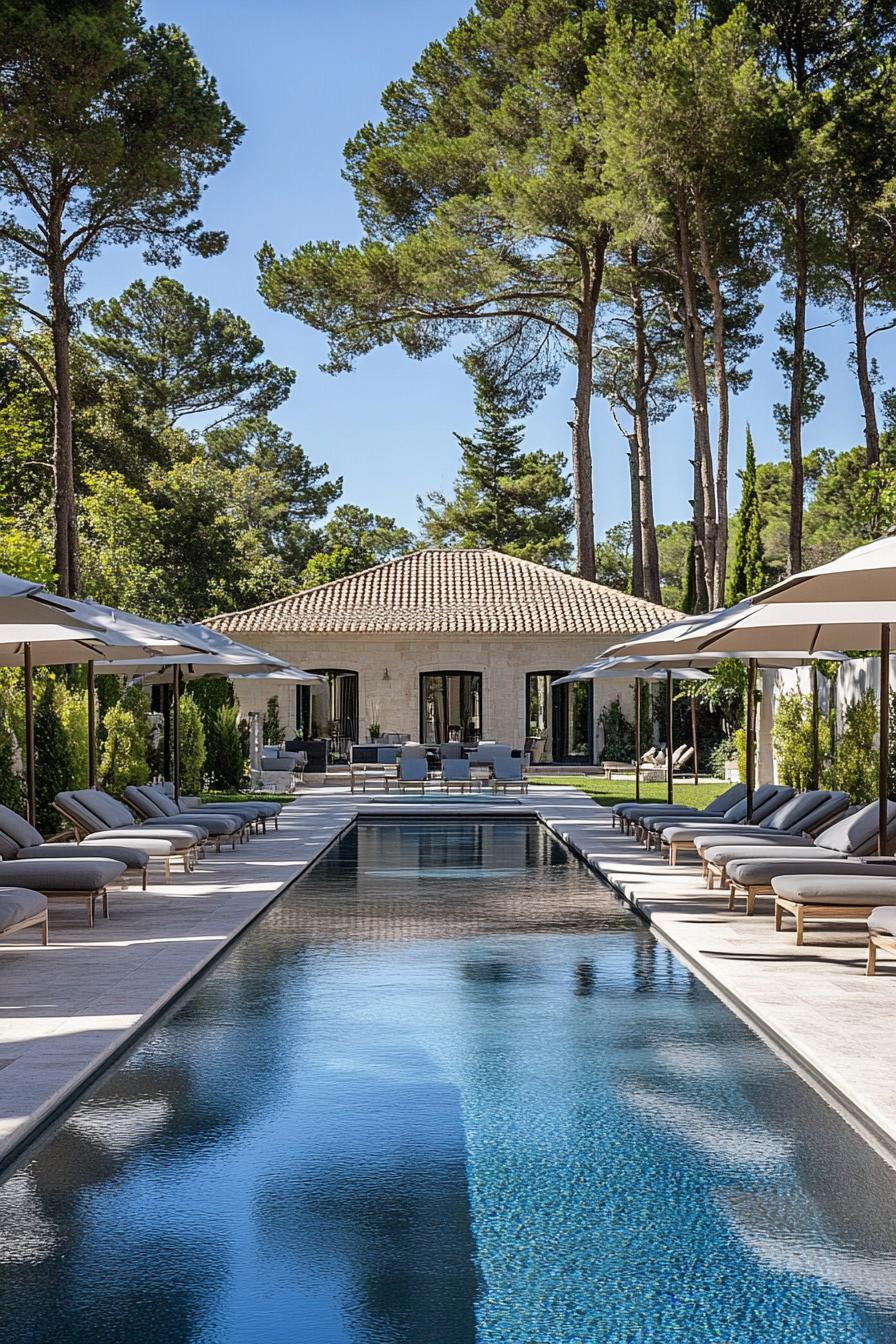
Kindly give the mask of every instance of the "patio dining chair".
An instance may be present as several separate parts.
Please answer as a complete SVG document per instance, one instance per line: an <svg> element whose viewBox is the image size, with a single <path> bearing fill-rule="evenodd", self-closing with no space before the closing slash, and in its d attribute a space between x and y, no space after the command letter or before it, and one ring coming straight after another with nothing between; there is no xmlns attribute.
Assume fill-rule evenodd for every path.
<svg viewBox="0 0 896 1344"><path fill-rule="evenodd" d="M449 758L442 761L442 784L445 791L450 793L452 786L456 787L462 792L472 788L471 769L470 762L465 759L457 759Z"/></svg>
<svg viewBox="0 0 896 1344"><path fill-rule="evenodd" d="M521 792L528 792L528 780L524 771L524 764L522 758L509 756L504 758L498 758L494 763L492 771L492 790L496 793L500 787L506 792L508 787L519 787Z"/></svg>
<svg viewBox="0 0 896 1344"><path fill-rule="evenodd" d="M424 754L423 758L415 757L407 759L403 755L399 762L398 775L398 789L403 792L407 787L419 787L421 792L425 791L425 786L428 779L428 765Z"/></svg>

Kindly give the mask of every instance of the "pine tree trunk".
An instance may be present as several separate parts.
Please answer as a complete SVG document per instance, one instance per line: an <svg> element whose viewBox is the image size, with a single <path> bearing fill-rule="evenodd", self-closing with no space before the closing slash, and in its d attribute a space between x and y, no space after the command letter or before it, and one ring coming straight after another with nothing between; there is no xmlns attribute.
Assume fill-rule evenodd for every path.
<svg viewBox="0 0 896 1344"><path fill-rule="evenodd" d="M632 572L631 589L633 596L644 597L643 535L641 525L639 475L638 463L639 453L636 433L628 434L630 485L631 521L632 533Z"/></svg>
<svg viewBox="0 0 896 1344"><path fill-rule="evenodd" d="M709 421L705 358L705 334L699 311L696 281L693 266L687 203L679 198L677 213L676 261L683 307L682 332L694 427L695 456L694 461L695 488L693 501L698 599L703 610L713 597L716 563L716 503Z"/></svg>
<svg viewBox="0 0 896 1344"><path fill-rule="evenodd" d="M713 353L718 414L716 452L716 506L717 528L711 604L714 608L724 604L728 543L728 467L730 414L726 354L726 336L724 303L718 274L712 262L703 209L698 204L697 215L702 273L711 297L713 317Z"/></svg>
<svg viewBox="0 0 896 1344"><path fill-rule="evenodd" d="M608 235L604 230L598 237L591 252L583 246L578 250L582 278L581 301L575 336L577 374L572 431L572 458L576 536L577 572L583 578L595 580L594 512L590 426L591 402L593 391L594 331L601 288Z"/></svg>
<svg viewBox="0 0 896 1344"><path fill-rule="evenodd" d="M48 256L51 329L54 361L55 387L54 410L54 547L58 592L65 596L77 596L80 590L80 568L74 470L70 340L72 317L66 294L65 275L60 232L57 228L50 241Z"/></svg>
<svg viewBox="0 0 896 1344"><path fill-rule="evenodd" d="M576 542L576 566L578 575L586 579L595 580L595 554L592 467L590 441L590 416L593 375L593 326L583 314L578 324L576 336L577 358L577 379L572 427L572 468L574 495Z"/></svg>
<svg viewBox="0 0 896 1344"><path fill-rule="evenodd" d="M865 426L866 466L870 468L878 467L880 459L880 434L878 425L874 393L869 367L865 304L866 300L864 277L853 267L853 296L857 378L862 402Z"/></svg>
<svg viewBox="0 0 896 1344"><path fill-rule="evenodd" d="M805 196L801 193L797 196L794 221L795 236L793 352L789 414L789 452L791 476L789 538L789 571L793 574L802 570L802 544L804 497L804 472L802 448L802 422L804 398L806 317L808 278L808 234Z"/></svg>
<svg viewBox="0 0 896 1344"><path fill-rule="evenodd" d="M652 470L650 446L649 389L649 375L643 296L637 277L638 256L636 248L632 248L630 256L633 277L632 302L634 337L633 379L635 400L634 433L630 441L633 460L633 483L636 489L633 495L633 539L637 536L641 565L641 587L632 591L654 602L660 602L659 563L652 493Z"/></svg>

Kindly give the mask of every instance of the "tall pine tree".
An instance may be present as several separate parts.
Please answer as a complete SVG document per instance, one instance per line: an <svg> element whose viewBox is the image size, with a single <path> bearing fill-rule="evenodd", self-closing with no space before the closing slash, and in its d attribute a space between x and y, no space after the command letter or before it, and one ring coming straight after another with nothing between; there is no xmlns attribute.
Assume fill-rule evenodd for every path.
<svg viewBox="0 0 896 1344"><path fill-rule="evenodd" d="M483 383L478 383L476 397L478 424L474 436L455 435L463 451L461 465L451 499L437 491L418 499L423 532L431 544L464 547L488 547L548 565L566 565L573 556L569 536L575 519L563 453L549 454L542 451L522 452L523 429Z"/></svg>
<svg viewBox="0 0 896 1344"><path fill-rule="evenodd" d="M729 580L728 603L732 604L762 589L766 579L763 546L761 532L761 514L755 453L751 432L747 425L746 438L746 457L744 470L738 473L742 483L741 502L737 517L737 535L733 567Z"/></svg>

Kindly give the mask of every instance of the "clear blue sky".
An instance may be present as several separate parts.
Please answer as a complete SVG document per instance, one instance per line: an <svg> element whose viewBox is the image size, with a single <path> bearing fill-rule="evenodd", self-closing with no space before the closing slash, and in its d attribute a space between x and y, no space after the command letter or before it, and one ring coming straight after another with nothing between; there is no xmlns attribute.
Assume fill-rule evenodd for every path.
<svg viewBox="0 0 896 1344"><path fill-rule="evenodd" d="M337 0L322 7L307 0L143 0L148 20L177 22L187 31L203 63L217 76L222 94L248 130L230 165L211 182L201 211L207 226L228 230L231 245L220 259L186 259L177 275L189 288L245 316L264 340L270 357L297 370L299 379L288 403L277 413L315 461L324 461L345 479L344 499L396 516L403 525L417 527L416 494L450 486L458 462L452 431L469 432L474 422L470 385L449 352L422 362L411 361L395 346L360 359L353 372L332 377L318 371L326 349L325 338L286 316L269 312L257 294L254 254L265 239L284 252L309 239L354 240L359 232L351 190L341 177L343 143L367 120L378 118L380 92L389 81L406 73L428 40L443 34L466 8L456 0ZM821 444L838 449L859 441L862 416L854 378L846 366L850 339L843 324L813 333L812 345L829 364L826 409L807 431L806 448ZM745 422L750 421L760 460L781 455L770 410L783 391L768 341L753 359L754 384L733 403L731 507L736 507L739 492L733 469L742 464ZM691 426L685 406L654 432L656 514L660 522L689 515ZM628 485L623 443L605 405L595 402L593 439L596 523L600 531L628 515ZM568 452L571 382L569 373L530 417L526 447ZM89 268L85 293L98 297L119 293L144 268L138 249L108 251ZM778 305L772 288L761 328L771 331ZM896 341L884 336L877 353L892 362Z"/></svg>

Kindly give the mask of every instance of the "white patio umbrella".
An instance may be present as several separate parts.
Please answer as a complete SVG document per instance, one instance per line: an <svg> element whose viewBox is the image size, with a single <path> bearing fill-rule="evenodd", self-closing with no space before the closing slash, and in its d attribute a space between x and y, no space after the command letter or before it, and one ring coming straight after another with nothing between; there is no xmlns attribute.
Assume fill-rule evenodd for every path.
<svg viewBox="0 0 896 1344"><path fill-rule="evenodd" d="M180 793L180 693L182 681L213 677L228 677L274 674L281 680L320 680L311 674L294 668L276 656L229 639L221 633L198 624L185 624L171 627L205 651L185 653L173 656L163 652L130 664L117 664L98 669L138 678L149 684L170 685L172 689L173 778L176 799Z"/></svg>
<svg viewBox="0 0 896 1344"><path fill-rule="evenodd" d="M883 854L886 848L888 786L890 753L889 724L890 675L889 663L896 617L896 536L889 535L847 553L828 564L792 576L749 598L750 613L730 629L708 632L707 647L732 652L737 644L756 637L760 631L774 632L775 642L787 643L805 637L811 650L826 645L841 649L877 648L880 656L879 774L878 779L879 809L878 851Z"/></svg>
<svg viewBox="0 0 896 1344"><path fill-rule="evenodd" d="M665 682L667 690L667 753L666 768L668 801L672 803L674 795L674 778L672 738L673 722L672 681L704 681L709 679L707 673L692 667L662 668L655 664L645 664L646 660L635 658L625 659L601 658L553 681L552 686L575 682L618 678L628 675L634 679L635 717L635 800L640 801L641 766L641 680ZM698 783L698 768L696 726L696 703L692 699L691 714L692 744L694 759L694 782Z"/></svg>
<svg viewBox="0 0 896 1344"><path fill-rule="evenodd" d="M146 652L142 644L121 631L109 632L98 623L86 620L63 607L59 607L39 585L0 573L0 666L23 667L25 682L25 769L28 819L34 824L35 817L36 784L34 727L33 667L39 665L51 666L72 663L88 663L97 658L134 657Z"/></svg>
<svg viewBox="0 0 896 1344"><path fill-rule="evenodd" d="M91 599L79 600L43 593L40 600L52 607L99 626L107 639L123 635L139 643L144 654L166 653L173 656L204 651L205 645L197 637L188 635L180 626L158 622L96 602ZM92 789L97 783L95 659L87 662L88 746L88 784Z"/></svg>
<svg viewBox="0 0 896 1344"><path fill-rule="evenodd" d="M830 652L830 645L837 647L836 641L821 638L837 633L836 628L799 625L799 613L789 604L780 606L781 619L764 628L757 622L753 599L746 599L732 607L689 617L612 647L608 655L638 657L647 665L653 657L663 664L712 666L726 657L735 657L747 663L746 765L747 769L747 818L751 818L756 746L755 713L756 674L759 667L792 668L812 658L831 660L842 659L840 652ZM813 788L818 785L818 693L817 674L813 669Z"/></svg>

